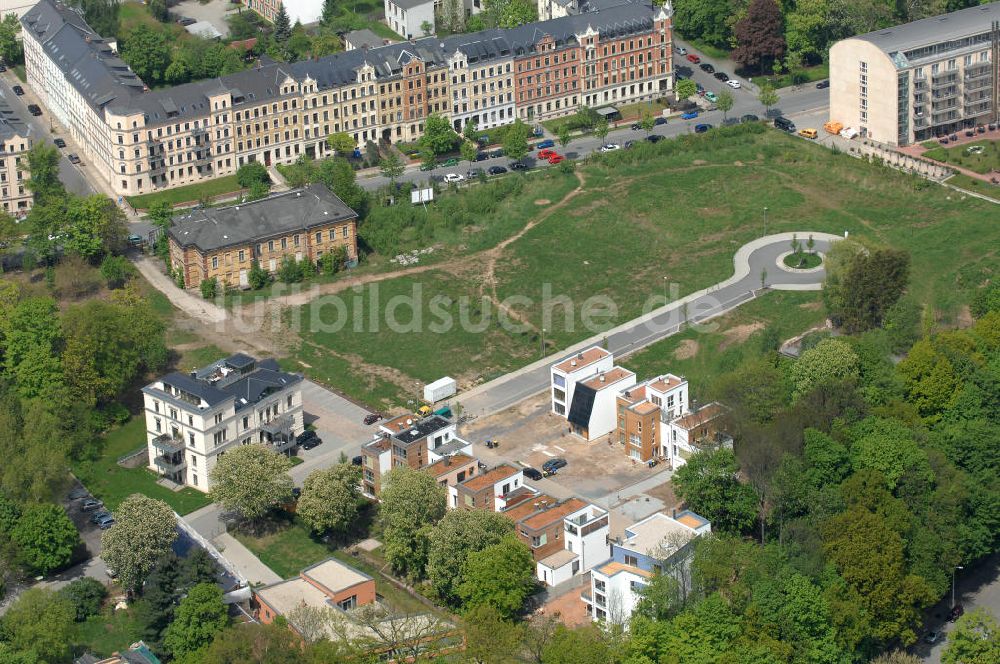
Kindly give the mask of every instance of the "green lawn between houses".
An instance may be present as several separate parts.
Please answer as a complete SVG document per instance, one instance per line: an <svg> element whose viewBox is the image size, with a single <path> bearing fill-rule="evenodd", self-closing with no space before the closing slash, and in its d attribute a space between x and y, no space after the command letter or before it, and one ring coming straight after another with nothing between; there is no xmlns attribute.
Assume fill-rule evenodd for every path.
<svg viewBox="0 0 1000 664"><path fill-rule="evenodd" d="M235 175L229 175L193 184L152 193L126 197L130 205L137 210L144 210L148 209L158 202L165 201L171 205L197 202L203 199L209 199L227 194L235 194L241 191Z"/></svg>
<svg viewBox="0 0 1000 664"><path fill-rule="evenodd" d="M942 145L933 145L922 155L925 157L964 168L980 174L985 174L991 171L1000 171L1000 140L981 140L975 142L952 147L946 147Z"/></svg>
<svg viewBox="0 0 1000 664"><path fill-rule="evenodd" d="M143 467L131 469L117 465L118 458L146 444L145 418L140 413L124 425L108 432L101 441L99 458L76 462L72 468L74 475L98 498L104 501L107 508L113 511L125 498L134 493L139 493L165 502L181 515L197 510L210 502L206 494L187 487L176 492L156 483L157 475Z"/></svg>
<svg viewBox="0 0 1000 664"><path fill-rule="evenodd" d="M497 297L526 296L531 302L513 302L509 309L531 327L514 334L499 329L494 317L481 334L453 326L445 332L428 330L431 296L443 298L456 321L463 297L471 320L482 321L483 276L472 272L460 278L440 270L380 282L377 299L370 289L344 301L347 318L378 299L384 319L385 303L393 296L422 292L422 332L395 332L384 326L357 334L349 323L340 332L303 327L302 361L313 366L338 360L352 367L346 372L335 366L323 372L322 381L376 407L400 403L415 390L393 390L385 383L416 384L446 375L484 381L538 358L543 314L540 302L544 283L554 295L567 295L575 306L574 315L564 321L563 308L553 308L545 338L551 352L592 335L580 325L580 304L593 295L606 295L617 304L617 315L606 320L608 328L638 316L647 298L662 293L664 278L678 285L680 296L715 283L731 275L733 254L739 246L763 234L763 207L768 206L768 233L796 230L852 234L912 252L912 293L939 322L954 321L969 289L997 272L1000 229L990 221L996 210L987 202L956 196L954 191L769 130L733 128L606 155L580 168L587 182L583 192L507 248L495 271ZM358 375L380 375L363 369L363 364L392 369L393 377L358 381ZM404 323L411 320L412 312L404 307L395 311ZM780 309L771 312L779 325L787 312Z"/></svg>

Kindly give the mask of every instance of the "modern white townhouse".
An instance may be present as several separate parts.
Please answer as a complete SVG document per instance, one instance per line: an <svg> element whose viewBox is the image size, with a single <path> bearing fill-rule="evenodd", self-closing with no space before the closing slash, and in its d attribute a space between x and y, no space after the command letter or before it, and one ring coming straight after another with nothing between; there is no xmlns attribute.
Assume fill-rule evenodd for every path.
<svg viewBox="0 0 1000 664"><path fill-rule="evenodd" d="M175 483L190 486L204 492L211 489L209 477L219 458L235 445L262 444L287 455L295 446L296 435L304 430L301 390L302 376L282 371L273 359L258 360L243 354L236 354L188 374L175 372L162 377L143 388L149 456L149 468Z"/></svg>

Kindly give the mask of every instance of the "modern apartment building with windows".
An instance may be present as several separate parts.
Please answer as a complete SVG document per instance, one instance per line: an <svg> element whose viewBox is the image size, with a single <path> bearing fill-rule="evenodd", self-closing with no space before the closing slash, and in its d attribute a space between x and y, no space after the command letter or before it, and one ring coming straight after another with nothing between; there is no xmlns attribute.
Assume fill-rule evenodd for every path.
<svg viewBox="0 0 1000 664"><path fill-rule="evenodd" d="M3 211L13 216L24 216L31 207L33 196L26 184L29 176L27 169L27 152L31 149L33 141L31 127L23 122L13 111L5 100L0 100L0 200L3 206Z"/></svg>
<svg viewBox="0 0 1000 664"><path fill-rule="evenodd" d="M1000 1L848 38L836 43L830 48L830 118L860 131L863 136L885 144L902 146L986 124L998 122L1000 101Z"/></svg>
<svg viewBox="0 0 1000 664"><path fill-rule="evenodd" d="M211 489L209 476L219 458L235 445L262 444L280 453L289 453L295 444L295 435L304 431L300 375L283 372L272 358L261 360L239 353L187 374L175 372L162 377L143 388L150 469L176 483L190 486L204 492Z"/></svg>
<svg viewBox="0 0 1000 664"><path fill-rule="evenodd" d="M522 119L536 121L572 113L579 107L638 102L662 96L673 87L671 7L628 3L514 28L418 39L286 64L262 57L253 68L230 75L151 91L77 12L56 0L42 0L21 19L28 81L55 117L68 127L83 153L117 195L136 195L231 174L248 161L290 163L302 156L321 158L328 155L327 136L346 131L360 147L367 142L409 142L421 138L427 116L437 112L459 127L473 120L484 129Z"/></svg>

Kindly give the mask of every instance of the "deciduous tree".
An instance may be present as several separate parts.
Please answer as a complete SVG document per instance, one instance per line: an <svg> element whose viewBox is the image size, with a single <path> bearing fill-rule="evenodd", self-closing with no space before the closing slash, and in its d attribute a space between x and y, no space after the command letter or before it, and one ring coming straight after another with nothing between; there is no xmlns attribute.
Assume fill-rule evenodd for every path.
<svg viewBox="0 0 1000 664"><path fill-rule="evenodd" d="M266 166L260 162L254 161L250 161L239 167L236 174L237 182L241 188L248 188L257 183L270 183L270 178Z"/></svg>
<svg viewBox="0 0 1000 664"><path fill-rule="evenodd" d="M379 518L383 534L383 554L393 570L414 579L423 578L427 564L430 535L434 524L445 515L445 492L428 473L403 467L392 470L384 476L380 496L381 500Z"/></svg>
<svg viewBox="0 0 1000 664"><path fill-rule="evenodd" d="M70 562L74 550L80 543L78 531L62 507L51 503L40 503L27 507L11 533L11 537L16 544L25 563L37 573L45 575L66 566Z"/></svg>
<svg viewBox="0 0 1000 664"><path fill-rule="evenodd" d="M740 482L737 473L739 468L733 452L727 449L701 451L693 455L675 474L672 481L677 494L685 500L693 511L709 519L716 529L734 532L745 532L753 526L757 510L755 493L751 487Z"/></svg>
<svg viewBox="0 0 1000 664"><path fill-rule="evenodd" d="M823 382L857 378L859 374L859 361L856 354L847 342L839 339L829 338L822 341L813 348L804 351L793 366L792 377L796 398L805 395Z"/></svg>
<svg viewBox="0 0 1000 664"><path fill-rule="evenodd" d="M427 118L425 122L424 136L419 141L422 146L437 155L443 154L453 149L458 137L448 119L440 115L431 113Z"/></svg>
<svg viewBox="0 0 1000 664"><path fill-rule="evenodd" d="M732 54L732 58L741 66L752 71L761 72L769 71L775 61L781 60L786 48L782 12L775 0L751 0L745 16L735 24L733 32L737 45Z"/></svg>
<svg viewBox="0 0 1000 664"><path fill-rule="evenodd" d="M52 663L68 661L74 630L75 610L72 604L57 592L40 588L31 588L22 593L3 616L2 629L6 641L14 651L34 653L39 662Z"/></svg>
<svg viewBox="0 0 1000 664"><path fill-rule="evenodd" d="M21 28L17 14L13 13L7 13L0 22L0 58L9 65L12 65L23 61L23 47L21 42L18 38Z"/></svg>
<svg viewBox="0 0 1000 664"><path fill-rule="evenodd" d="M685 100L696 94L697 90L696 82L686 78L685 79L677 80L675 84L675 94L678 101Z"/></svg>
<svg viewBox="0 0 1000 664"><path fill-rule="evenodd" d="M127 34L121 44L121 54L122 58L140 78L148 84L160 84L166 80L166 73L171 61L171 46L164 31L144 23L139 23Z"/></svg>
<svg viewBox="0 0 1000 664"><path fill-rule="evenodd" d="M510 619L521 610L534 585L535 563L529 548L512 533L506 536L499 542L468 554L464 564L461 583L457 586L457 593L466 609L487 605L496 610L502 618Z"/></svg>
<svg viewBox="0 0 1000 664"><path fill-rule="evenodd" d="M942 664L990 664L1000 661L1000 626L994 616L983 606L967 613L958 619L954 629L949 633L947 646L942 655Z"/></svg>
<svg viewBox="0 0 1000 664"><path fill-rule="evenodd" d="M386 155L382 157L379 165L381 174L390 181L391 188L395 189L398 178L402 176L405 171L405 165L397 152L393 149L388 149Z"/></svg>
<svg viewBox="0 0 1000 664"><path fill-rule="evenodd" d="M519 161L525 157L529 152L528 143L528 138L530 134L530 128L518 118L508 129L505 135L503 145L503 151L506 156L514 161Z"/></svg>
<svg viewBox="0 0 1000 664"><path fill-rule="evenodd" d="M771 107L777 105L780 100L780 98L776 90L768 82L760 87L758 95L758 100L765 108L765 116L769 115Z"/></svg>
<svg viewBox="0 0 1000 664"><path fill-rule="evenodd" d="M716 105L718 109L723 111L724 117L724 122L727 118L728 112L733 108L734 100L732 93L727 90L722 90L717 96Z"/></svg>
<svg viewBox="0 0 1000 664"><path fill-rule="evenodd" d="M363 216L367 207L367 193L356 181L356 173L347 160L343 158L336 157L323 160L318 164L316 177L317 181L322 183L352 209L360 215Z"/></svg>
<svg viewBox="0 0 1000 664"><path fill-rule="evenodd" d="M132 494L119 505L115 515L116 525L102 534L102 557L108 568L116 571L118 580L126 590L135 591L139 589L157 560L169 552L172 544L177 536L176 517L167 503L138 494Z"/></svg>
<svg viewBox="0 0 1000 664"><path fill-rule="evenodd" d="M506 620L492 607L484 604L475 607L466 612L463 627L466 643L465 655L477 664L515 664L520 661L517 655L523 646L524 630L519 624Z"/></svg>
<svg viewBox="0 0 1000 664"><path fill-rule="evenodd" d="M470 554L498 543L514 529L510 520L493 511L473 510L452 510L447 512L431 532L427 569L427 575L438 597L446 602L455 604L460 597L459 586L462 581L465 562Z"/></svg>
<svg viewBox="0 0 1000 664"><path fill-rule="evenodd" d="M333 150L336 156L346 156L353 152L357 144L354 138L349 134L345 132L339 132L328 135L327 143L331 150Z"/></svg>
<svg viewBox="0 0 1000 664"><path fill-rule="evenodd" d="M292 465L287 457L260 444L236 446L219 459L210 474L212 486L211 497L225 509L252 523L259 520L278 505L291 499L293 482L288 473Z"/></svg>
<svg viewBox="0 0 1000 664"><path fill-rule="evenodd" d="M222 601L222 589L215 583L201 583L194 586L182 600L174 613L174 618L166 630L164 637L164 646L172 652L175 657L182 657L210 643L228 624L227 608Z"/></svg>
<svg viewBox="0 0 1000 664"><path fill-rule="evenodd" d="M107 588L98 580L92 577L82 577L74 580L59 590L60 594L71 602L75 609L77 622L82 622L92 615L96 615L100 612L101 606L108 593Z"/></svg>
<svg viewBox="0 0 1000 664"><path fill-rule="evenodd" d="M365 502L359 491L361 476L361 467L348 463L341 463L329 468L315 470L305 479L301 496L298 502L296 512L310 527L314 533L333 533L339 535L346 533L357 519L361 507Z"/></svg>

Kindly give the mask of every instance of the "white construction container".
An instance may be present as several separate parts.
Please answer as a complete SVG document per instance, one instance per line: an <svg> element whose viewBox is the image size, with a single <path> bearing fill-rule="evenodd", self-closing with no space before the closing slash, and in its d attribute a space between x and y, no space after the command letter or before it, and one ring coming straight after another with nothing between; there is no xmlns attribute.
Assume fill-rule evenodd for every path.
<svg viewBox="0 0 1000 664"><path fill-rule="evenodd" d="M424 401L429 404L433 404L441 400L454 395L457 391L457 385L455 379L448 377L444 377L434 382L429 384L424 387Z"/></svg>

